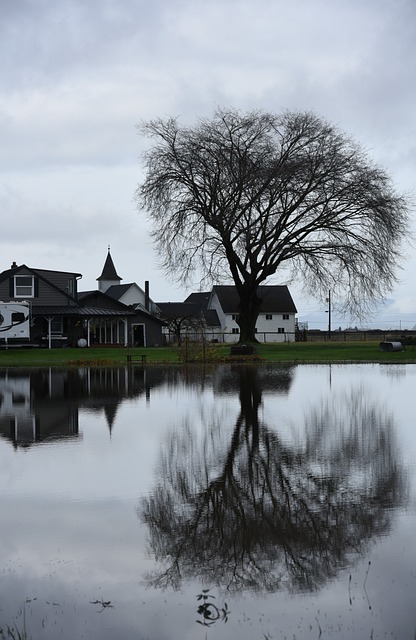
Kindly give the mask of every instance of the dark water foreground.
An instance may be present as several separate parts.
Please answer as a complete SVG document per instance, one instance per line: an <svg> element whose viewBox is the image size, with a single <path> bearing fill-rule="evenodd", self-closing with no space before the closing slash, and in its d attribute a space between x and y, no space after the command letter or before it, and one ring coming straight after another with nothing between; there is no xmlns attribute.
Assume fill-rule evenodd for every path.
<svg viewBox="0 0 416 640"><path fill-rule="evenodd" d="M113 640L224 639L414 638L416 630L416 548L415 539L416 435L414 403L416 384L416 365L266 366L224 366L208 369L118 367L102 369L0 371L0 638Z"/></svg>

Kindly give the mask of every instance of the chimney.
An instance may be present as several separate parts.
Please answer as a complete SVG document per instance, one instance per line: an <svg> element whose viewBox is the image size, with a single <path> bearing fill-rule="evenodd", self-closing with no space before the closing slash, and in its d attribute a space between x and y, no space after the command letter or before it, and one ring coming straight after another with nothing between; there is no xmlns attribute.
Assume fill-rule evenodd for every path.
<svg viewBox="0 0 416 640"><path fill-rule="evenodd" d="M149 281L145 281L145 309L148 311L150 311L150 305L149 286Z"/></svg>
<svg viewBox="0 0 416 640"><path fill-rule="evenodd" d="M11 269L13 269L17 268L18 265L17 264L14 260L11 266Z"/></svg>

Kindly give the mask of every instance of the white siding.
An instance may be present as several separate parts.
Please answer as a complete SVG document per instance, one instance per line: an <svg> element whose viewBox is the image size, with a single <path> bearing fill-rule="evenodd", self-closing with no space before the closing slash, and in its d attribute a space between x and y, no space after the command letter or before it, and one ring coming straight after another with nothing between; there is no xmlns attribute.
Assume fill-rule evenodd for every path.
<svg viewBox="0 0 416 640"><path fill-rule="evenodd" d="M119 301L126 305L130 305L141 304L144 308L145 304L145 293L138 285L134 284L119 298Z"/></svg>
<svg viewBox="0 0 416 640"><path fill-rule="evenodd" d="M258 318L256 325L257 331L257 339L262 342L280 342L295 341L295 313L261 313ZM267 319L265 318L271 315L272 319ZM279 329L284 331L281 334ZM283 316L289 316L287 318Z"/></svg>
<svg viewBox="0 0 416 640"><path fill-rule="evenodd" d="M287 342L295 340L295 313L261 313L258 318L256 325L257 332L256 337L260 342ZM221 324L221 331L225 334L224 338L226 342L234 342L238 341L239 337L238 333L233 333L233 330L239 329L238 325L232 314L223 314L217 295L212 295L210 307L217 311ZM272 315L272 320L266 320L266 315ZM285 316L290 316L286 319L282 318ZM283 328L283 332L278 331Z"/></svg>

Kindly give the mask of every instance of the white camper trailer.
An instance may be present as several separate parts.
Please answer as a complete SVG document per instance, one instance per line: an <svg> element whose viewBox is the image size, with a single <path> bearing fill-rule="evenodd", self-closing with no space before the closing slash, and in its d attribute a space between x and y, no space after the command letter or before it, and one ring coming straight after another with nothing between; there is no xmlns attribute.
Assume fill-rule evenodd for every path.
<svg viewBox="0 0 416 640"><path fill-rule="evenodd" d="M9 341L17 342L29 340L30 336L30 304L26 301L16 301L4 302L0 301L0 343L5 342L6 346Z"/></svg>

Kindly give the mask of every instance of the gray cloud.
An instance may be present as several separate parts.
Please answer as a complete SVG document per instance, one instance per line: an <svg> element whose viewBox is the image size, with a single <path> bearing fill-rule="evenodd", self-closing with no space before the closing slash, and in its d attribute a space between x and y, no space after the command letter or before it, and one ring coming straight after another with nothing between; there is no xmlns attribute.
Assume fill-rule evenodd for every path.
<svg viewBox="0 0 416 640"><path fill-rule="evenodd" d="M0 252L5 269L21 244L28 262L49 268L62 268L96 274L101 265L108 243L120 246L136 271L129 279L143 281L142 273L160 286L154 297L164 300L171 295L172 286L155 267L157 261L148 244L148 226L135 210L133 196L140 171L139 157L148 142L136 134L135 125L143 119L178 115L182 122L192 122L198 116L209 116L217 105L278 111L285 108L314 110L350 133L388 170L402 191L414 191L416 91L413 80L416 58L416 7L413 0L352 0L346 4L329 0L294 0L290 4L279 0L236 0L207 2L186 0L123 0L122 4L109 0L18 0L4 0L0 5L0 188L1 223ZM393 298L395 306L416 304L413 253ZM59 257L67 252L74 264L59 265ZM57 258L56 264L40 264L47 244L46 257ZM85 256L86 237L94 247ZM145 245L147 249L141 253L136 249Z"/></svg>

